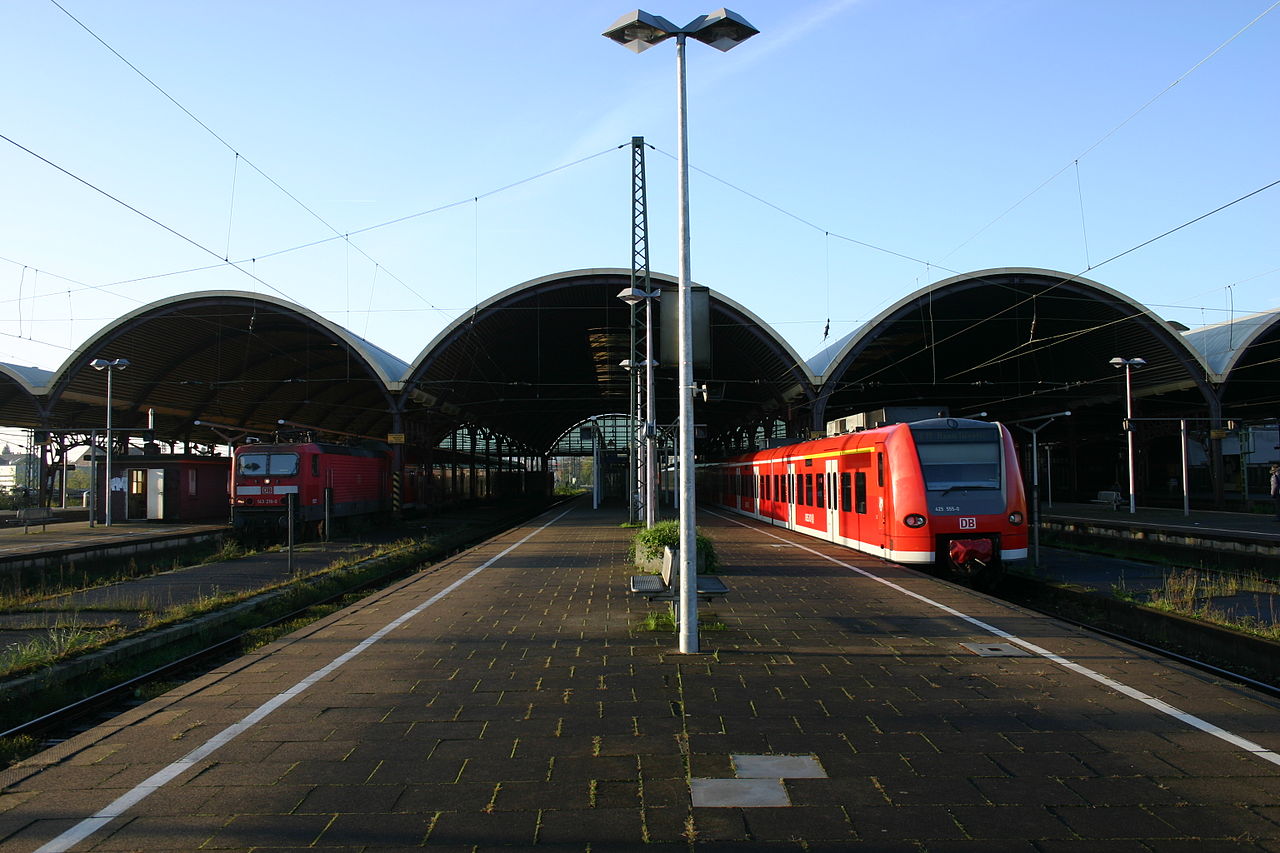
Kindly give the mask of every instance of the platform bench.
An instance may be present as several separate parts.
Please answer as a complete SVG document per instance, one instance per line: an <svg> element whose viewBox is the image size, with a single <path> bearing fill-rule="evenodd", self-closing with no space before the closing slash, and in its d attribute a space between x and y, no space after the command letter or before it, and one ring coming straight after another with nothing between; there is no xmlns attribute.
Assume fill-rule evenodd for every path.
<svg viewBox="0 0 1280 853"><path fill-rule="evenodd" d="M1094 503L1109 504L1113 510L1118 508L1122 500L1120 492L1107 490L1098 492L1096 497L1089 502Z"/></svg>
<svg viewBox="0 0 1280 853"><path fill-rule="evenodd" d="M55 517L52 510L47 507L26 507L17 509L17 521L23 524L24 532L28 532L31 525L39 524L44 532L48 522L52 521Z"/></svg>
<svg viewBox="0 0 1280 853"><path fill-rule="evenodd" d="M648 601L674 601L679 598L679 562L676 552L667 547L664 552L663 562L661 574L631 575L628 590L633 594L645 597ZM719 578L698 573L696 587L699 600L709 600L729 593L729 587Z"/></svg>

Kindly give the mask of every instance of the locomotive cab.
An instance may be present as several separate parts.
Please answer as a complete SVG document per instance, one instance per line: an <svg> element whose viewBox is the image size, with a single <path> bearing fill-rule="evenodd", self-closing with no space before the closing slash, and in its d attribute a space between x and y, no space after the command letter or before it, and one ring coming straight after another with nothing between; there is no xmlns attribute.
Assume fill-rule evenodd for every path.
<svg viewBox="0 0 1280 853"><path fill-rule="evenodd" d="M265 530L287 527L290 515L313 535L327 535L328 527L345 519L380 514L389 506L389 454L381 450L316 443L292 444L254 444L235 448L233 470L233 520L235 528Z"/></svg>
<svg viewBox="0 0 1280 853"><path fill-rule="evenodd" d="M1007 473L1015 470L1011 436L998 424L957 418L939 418L911 423L909 427L919 462L927 513L903 519L908 526L915 522L922 533L926 527L931 535L935 561L943 568L972 580L998 573L1004 560L1026 557L1025 509L1020 478Z"/></svg>

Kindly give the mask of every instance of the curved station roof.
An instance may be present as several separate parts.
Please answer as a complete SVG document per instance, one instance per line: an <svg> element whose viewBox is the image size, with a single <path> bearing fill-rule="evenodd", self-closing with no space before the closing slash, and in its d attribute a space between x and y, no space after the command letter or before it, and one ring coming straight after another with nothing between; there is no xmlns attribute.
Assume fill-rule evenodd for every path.
<svg viewBox="0 0 1280 853"><path fill-rule="evenodd" d="M103 422L107 382L92 360L128 359L128 369L111 371L114 424L143 429L152 410L161 440L219 443L292 425L379 439L395 432L428 447L466 423L504 438L512 452L544 454L573 426L597 415L629 411L631 386L623 361L631 358L632 308L617 295L632 284L628 270L594 269L555 274L521 284L484 301L443 330L410 365L305 308L272 297L233 291L196 293L160 301L121 317L84 344L55 372L0 364L0 422L13 427L88 429ZM1146 367L1132 371L1133 393L1144 417L1274 417L1280 314L1271 312L1184 335L1147 309L1102 284L1049 270L998 269L960 275L915 292L805 363L785 340L750 311L714 290L706 290L707 357L694 374L707 395L694 403L702 453L715 454L758 445L768 437L804 435L834 418L896 405L946 406L952 414L1017 420L1071 410L1076 430L1116 430L1125 392L1123 373L1109 363L1114 357L1146 359ZM656 420L660 425L675 420L675 365L657 367ZM655 340L664 336L664 315L674 316L674 279L655 275L651 282L665 294L653 311ZM636 312L642 340L644 308Z"/></svg>

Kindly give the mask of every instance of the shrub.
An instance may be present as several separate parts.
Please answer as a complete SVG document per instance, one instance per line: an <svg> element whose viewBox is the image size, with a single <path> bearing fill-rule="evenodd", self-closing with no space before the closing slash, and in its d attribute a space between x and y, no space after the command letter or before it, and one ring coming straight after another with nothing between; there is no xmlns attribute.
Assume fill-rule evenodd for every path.
<svg viewBox="0 0 1280 853"><path fill-rule="evenodd" d="M666 546L678 551L679 541L679 526L676 520L667 520L658 523L650 528L638 531L634 537L629 553L631 559L654 559L661 558ZM695 531L697 552L702 558L704 571L715 572L719 564L714 544L711 539Z"/></svg>

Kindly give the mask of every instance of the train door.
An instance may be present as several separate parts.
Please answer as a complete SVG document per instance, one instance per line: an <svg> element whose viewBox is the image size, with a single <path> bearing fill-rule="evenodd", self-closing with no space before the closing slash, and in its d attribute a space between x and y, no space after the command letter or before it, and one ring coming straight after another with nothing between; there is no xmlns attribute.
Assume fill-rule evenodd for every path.
<svg viewBox="0 0 1280 853"><path fill-rule="evenodd" d="M872 516L870 520L876 541L889 548L888 536L889 532L887 520L892 509L888 500L890 492L886 479L886 454L884 444L879 443L874 446L874 458L869 476L872 480L871 494L868 503L867 512Z"/></svg>
<svg viewBox="0 0 1280 853"><path fill-rule="evenodd" d="M825 493L826 532L829 539L834 542L838 542L840 538L840 519L838 493L838 459L826 459L825 464L825 470L821 475L824 479L826 484Z"/></svg>
<svg viewBox="0 0 1280 853"><path fill-rule="evenodd" d="M796 465L790 461L786 466L786 474L784 478L784 497L786 501L785 509L787 524L792 528L796 527L797 513Z"/></svg>
<svg viewBox="0 0 1280 853"><path fill-rule="evenodd" d="M755 515L764 516L764 496L760 492L760 486L764 481L764 467L753 467L748 468L751 484L751 510Z"/></svg>

